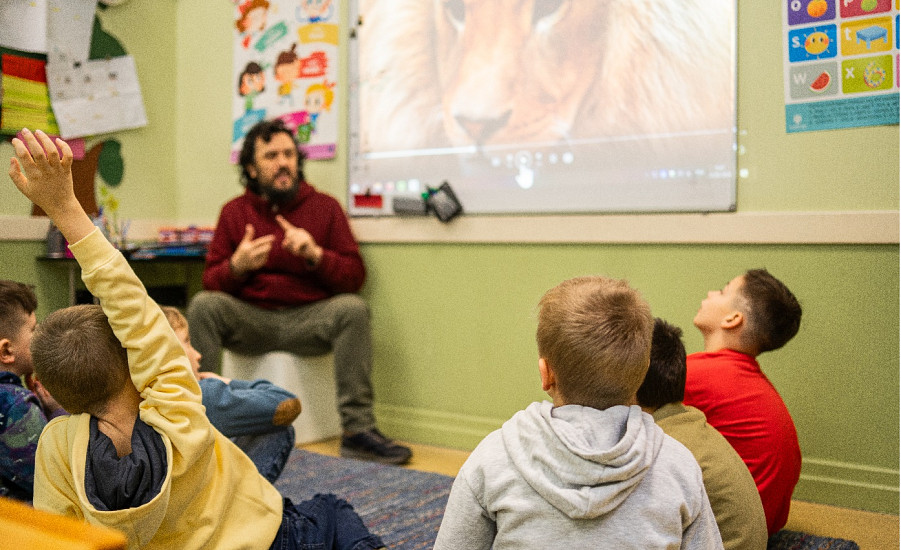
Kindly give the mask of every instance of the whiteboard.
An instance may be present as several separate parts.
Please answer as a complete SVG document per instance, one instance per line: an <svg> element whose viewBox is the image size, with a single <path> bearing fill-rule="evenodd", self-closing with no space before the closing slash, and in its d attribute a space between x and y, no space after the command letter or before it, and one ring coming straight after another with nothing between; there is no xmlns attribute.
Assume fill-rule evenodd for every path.
<svg viewBox="0 0 901 550"><path fill-rule="evenodd" d="M350 106L348 212L353 216L394 216L396 206L448 181L468 214L734 211L736 179L736 0L689 0L678 2L647 0L483 0L477 3L460 0L352 0L350 12Z"/></svg>

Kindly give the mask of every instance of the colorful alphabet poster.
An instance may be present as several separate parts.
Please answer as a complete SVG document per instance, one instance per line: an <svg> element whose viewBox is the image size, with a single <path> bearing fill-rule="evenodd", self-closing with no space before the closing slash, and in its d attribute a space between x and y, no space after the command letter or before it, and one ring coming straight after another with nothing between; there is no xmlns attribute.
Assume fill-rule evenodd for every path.
<svg viewBox="0 0 901 550"><path fill-rule="evenodd" d="M784 0L786 132L790 133L899 123L899 0Z"/></svg>
<svg viewBox="0 0 901 550"><path fill-rule="evenodd" d="M292 128L309 160L335 157L338 128L337 76L339 28L337 23L338 7L336 0L234 0L234 68L232 162L236 162L247 131L256 123L265 119L281 118Z"/></svg>

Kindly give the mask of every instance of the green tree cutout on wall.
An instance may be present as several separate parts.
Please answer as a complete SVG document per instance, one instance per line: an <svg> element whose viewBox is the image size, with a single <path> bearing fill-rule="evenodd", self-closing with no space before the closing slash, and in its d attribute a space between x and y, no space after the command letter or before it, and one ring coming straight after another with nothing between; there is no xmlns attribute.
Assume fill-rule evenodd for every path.
<svg viewBox="0 0 901 550"><path fill-rule="evenodd" d="M124 171L124 163L121 153L121 143L113 138L103 138L94 143L86 152L83 158L75 160L72 167L75 195L85 210L91 217L99 215L101 206L115 227L119 228L118 211L118 200L112 190L118 187L122 182ZM99 18L95 13L89 56L89 60L96 60L122 56L128 54L118 40L104 30ZM105 186L100 188L100 203L98 204L95 188L96 176L98 170ZM33 204L32 216L45 216L44 210ZM98 4L100 10L106 9L106 5Z"/></svg>

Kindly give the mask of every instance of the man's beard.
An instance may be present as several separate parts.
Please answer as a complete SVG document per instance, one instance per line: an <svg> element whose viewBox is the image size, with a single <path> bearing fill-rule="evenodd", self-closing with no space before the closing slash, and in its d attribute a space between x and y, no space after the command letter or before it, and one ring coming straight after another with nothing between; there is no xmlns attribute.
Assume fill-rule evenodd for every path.
<svg viewBox="0 0 901 550"><path fill-rule="evenodd" d="M290 187L283 189L274 189L271 182L267 183L260 182L261 194L272 204L281 206L289 202L294 199L299 188L299 179L295 176ZM272 180L274 180L284 173L291 175L286 171L279 171Z"/></svg>

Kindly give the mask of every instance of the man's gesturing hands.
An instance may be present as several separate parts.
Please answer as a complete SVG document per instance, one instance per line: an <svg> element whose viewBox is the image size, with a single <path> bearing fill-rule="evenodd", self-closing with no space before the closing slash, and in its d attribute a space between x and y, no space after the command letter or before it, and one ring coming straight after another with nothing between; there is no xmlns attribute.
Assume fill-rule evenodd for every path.
<svg viewBox="0 0 901 550"><path fill-rule="evenodd" d="M276 236L271 234L254 239L255 232L254 227L249 223L245 227L245 234L232 256L230 262L232 273L237 277L242 277L264 266ZM279 215L275 218L284 231L284 237L281 244L284 249L293 255L306 260L310 267L316 267L321 260L323 253L322 247L318 246L313 238L306 230L296 227Z"/></svg>

